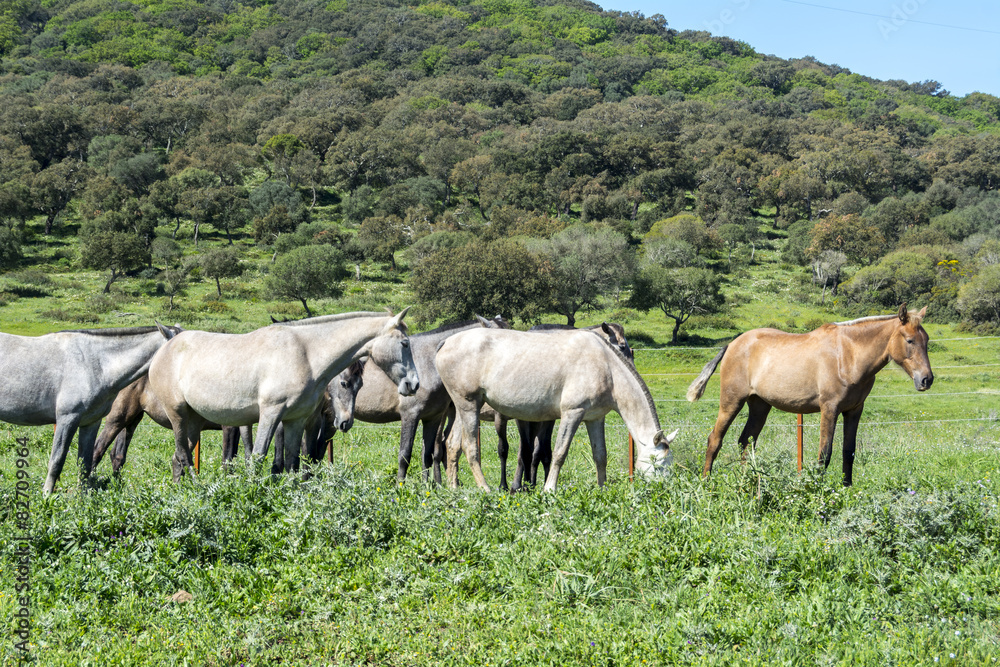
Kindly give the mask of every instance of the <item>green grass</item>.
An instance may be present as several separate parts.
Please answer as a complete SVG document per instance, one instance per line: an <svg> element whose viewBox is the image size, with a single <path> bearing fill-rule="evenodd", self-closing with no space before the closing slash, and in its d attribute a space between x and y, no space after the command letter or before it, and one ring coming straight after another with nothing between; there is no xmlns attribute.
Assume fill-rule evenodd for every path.
<svg viewBox="0 0 1000 667"><path fill-rule="evenodd" d="M794 415L773 412L748 463L741 466L735 440L744 419L735 422L709 481L700 479L705 443L717 409L718 377L698 404L683 401L684 390L719 345L755 325L805 331L813 320L845 319L801 280L802 270L778 264L771 248L761 249L762 265L738 272L725 289L733 304L725 314L692 319L680 346L668 347L671 325L662 315L615 307L581 316L579 326L619 320L633 337L637 366L651 387L665 429L679 428L673 476L663 481L626 480L626 432L618 416L609 417L609 485L598 490L585 434L577 434L557 494L481 494L461 462L462 489L438 489L422 485L416 469L402 488L395 481L398 427L360 424L334 444L334 464L324 464L313 479L257 477L241 464L227 472L220 470L218 434L206 434L201 475L176 485L170 481L171 433L147 422L139 428L122 478L110 478L106 462L92 483L78 484L68 465L54 497L40 497L53 431L0 425L0 618L8 629L14 614L15 438L28 437L32 528L32 660L39 665L556 665L729 664L993 665L1000 654L1000 394L1000 339L970 337L928 317L935 385L924 394L894 365L879 375L861 423L854 488L841 488L839 434L830 471L796 473ZM37 259L0 278L4 332L36 334L67 327L148 324L153 317L214 330L244 331L267 323L269 314L298 315L298 306L266 301L258 291L267 253L252 251L257 270L223 284L225 308L208 298L215 284L195 282L169 315L153 281L126 279L103 298L98 274L73 270L54 238L36 247ZM344 297L317 304L319 313L409 305L411 297L395 275L366 265L362 282L349 281ZM493 429L483 428L483 471L494 485L499 477ZM817 419L806 416L806 460L816 460ZM0 664L16 664L12 634L2 633ZM190 603L170 601L180 589L193 594ZM50 315L94 319L98 322L53 319Z"/></svg>

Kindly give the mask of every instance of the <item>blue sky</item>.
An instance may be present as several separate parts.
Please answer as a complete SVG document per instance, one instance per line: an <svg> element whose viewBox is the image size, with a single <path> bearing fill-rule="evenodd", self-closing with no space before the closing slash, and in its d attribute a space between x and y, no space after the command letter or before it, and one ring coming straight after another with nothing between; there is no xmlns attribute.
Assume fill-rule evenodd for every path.
<svg viewBox="0 0 1000 667"><path fill-rule="evenodd" d="M606 9L641 12L648 17L658 13L666 17L669 27L678 30L705 30L744 41L761 53L787 58L811 56L826 64L836 64L860 74L880 79L899 79L910 81L936 80L956 97L976 91L1000 96L1000 5L982 1L960 0L706 0L701 1L597 0Z"/></svg>

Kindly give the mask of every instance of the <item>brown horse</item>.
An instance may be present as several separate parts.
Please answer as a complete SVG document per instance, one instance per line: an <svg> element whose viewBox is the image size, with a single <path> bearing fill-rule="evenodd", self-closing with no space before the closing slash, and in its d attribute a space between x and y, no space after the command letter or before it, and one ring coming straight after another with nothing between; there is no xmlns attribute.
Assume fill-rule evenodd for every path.
<svg viewBox="0 0 1000 667"><path fill-rule="evenodd" d="M844 414L843 484L851 486L857 432L865 401L873 386L876 374L892 360L901 366L912 379L918 392L931 388L933 376L927 353L928 336L921 323L927 309L909 313L904 302L896 315L868 317L824 326L805 334L791 334L772 329L755 329L742 334L718 353L689 387L686 399L694 402L701 397L710 377L721 361L721 390L719 414L709 437L703 475L708 476L728 428L746 403L749 407L748 420L739 438L743 458L750 439L756 442L771 408L794 413L820 413L820 460L825 468L829 465L837 416Z"/></svg>

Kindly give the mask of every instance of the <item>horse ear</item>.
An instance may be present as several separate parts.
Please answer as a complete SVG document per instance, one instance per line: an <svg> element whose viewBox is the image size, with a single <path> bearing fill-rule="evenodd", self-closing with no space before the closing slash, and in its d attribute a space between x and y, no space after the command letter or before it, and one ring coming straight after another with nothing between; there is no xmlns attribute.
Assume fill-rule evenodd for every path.
<svg viewBox="0 0 1000 667"><path fill-rule="evenodd" d="M905 302L901 304L898 312L898 316L902 324L906 325L909 321L909 313L907 309L907 303Z"/></svg>
<svg viewBox="0 0 1000 667"><path fill-rule="evenodd" d="M601 325L602 331L610 337L614 338L614 334L609 325L605 320Z"/></svg>
<svg viewBox="0 0 1000 667"><path fill-rule="evenodd" d="M403 324L403 320L405 316L410 308L409 305L392 318L392 323L396 328L402 328Z"/></svg>
<svg viewBox="0 0 1000 667"><path fill-rule="evenodd" d="M477 314L476 313L475 317L480 326L484 328L490 328L490 321Z"/></svg>
<svg viewBox="0 0 1000 667"><path fill-rule="evenodd" d="M655 435L653 441L654 446L668 446L675 439L679 432L679 429L665 436L661 428Z"/></svg>
<svg viewBox="0 0 1000 667"><path fill-rule="evenodd" d="M171 328L165 326L158 321L154 320L157 328L161 334L165 339L169 340L175 336L177 332Z"/></svg>
<svg viewBox="0 0 1000 667"><path fill-rule="evenodd" d="M915 316L918 322L921 321L925 317L927 308L925 305Z"/></svg>

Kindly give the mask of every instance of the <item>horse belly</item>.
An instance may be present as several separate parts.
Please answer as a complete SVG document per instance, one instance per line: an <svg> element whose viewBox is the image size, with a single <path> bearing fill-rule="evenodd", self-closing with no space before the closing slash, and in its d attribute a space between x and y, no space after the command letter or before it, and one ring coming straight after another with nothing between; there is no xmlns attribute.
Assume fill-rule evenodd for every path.
<svg viewBox="0 0 1000 667"><path fill-rule="evenodd" d="M550 393L540 390L522 386L519 391L503 390L485 391L485 401L496 410L506 417L528 421L547 421L560 418L561 410L558 402L553 401Z"/></svg>

